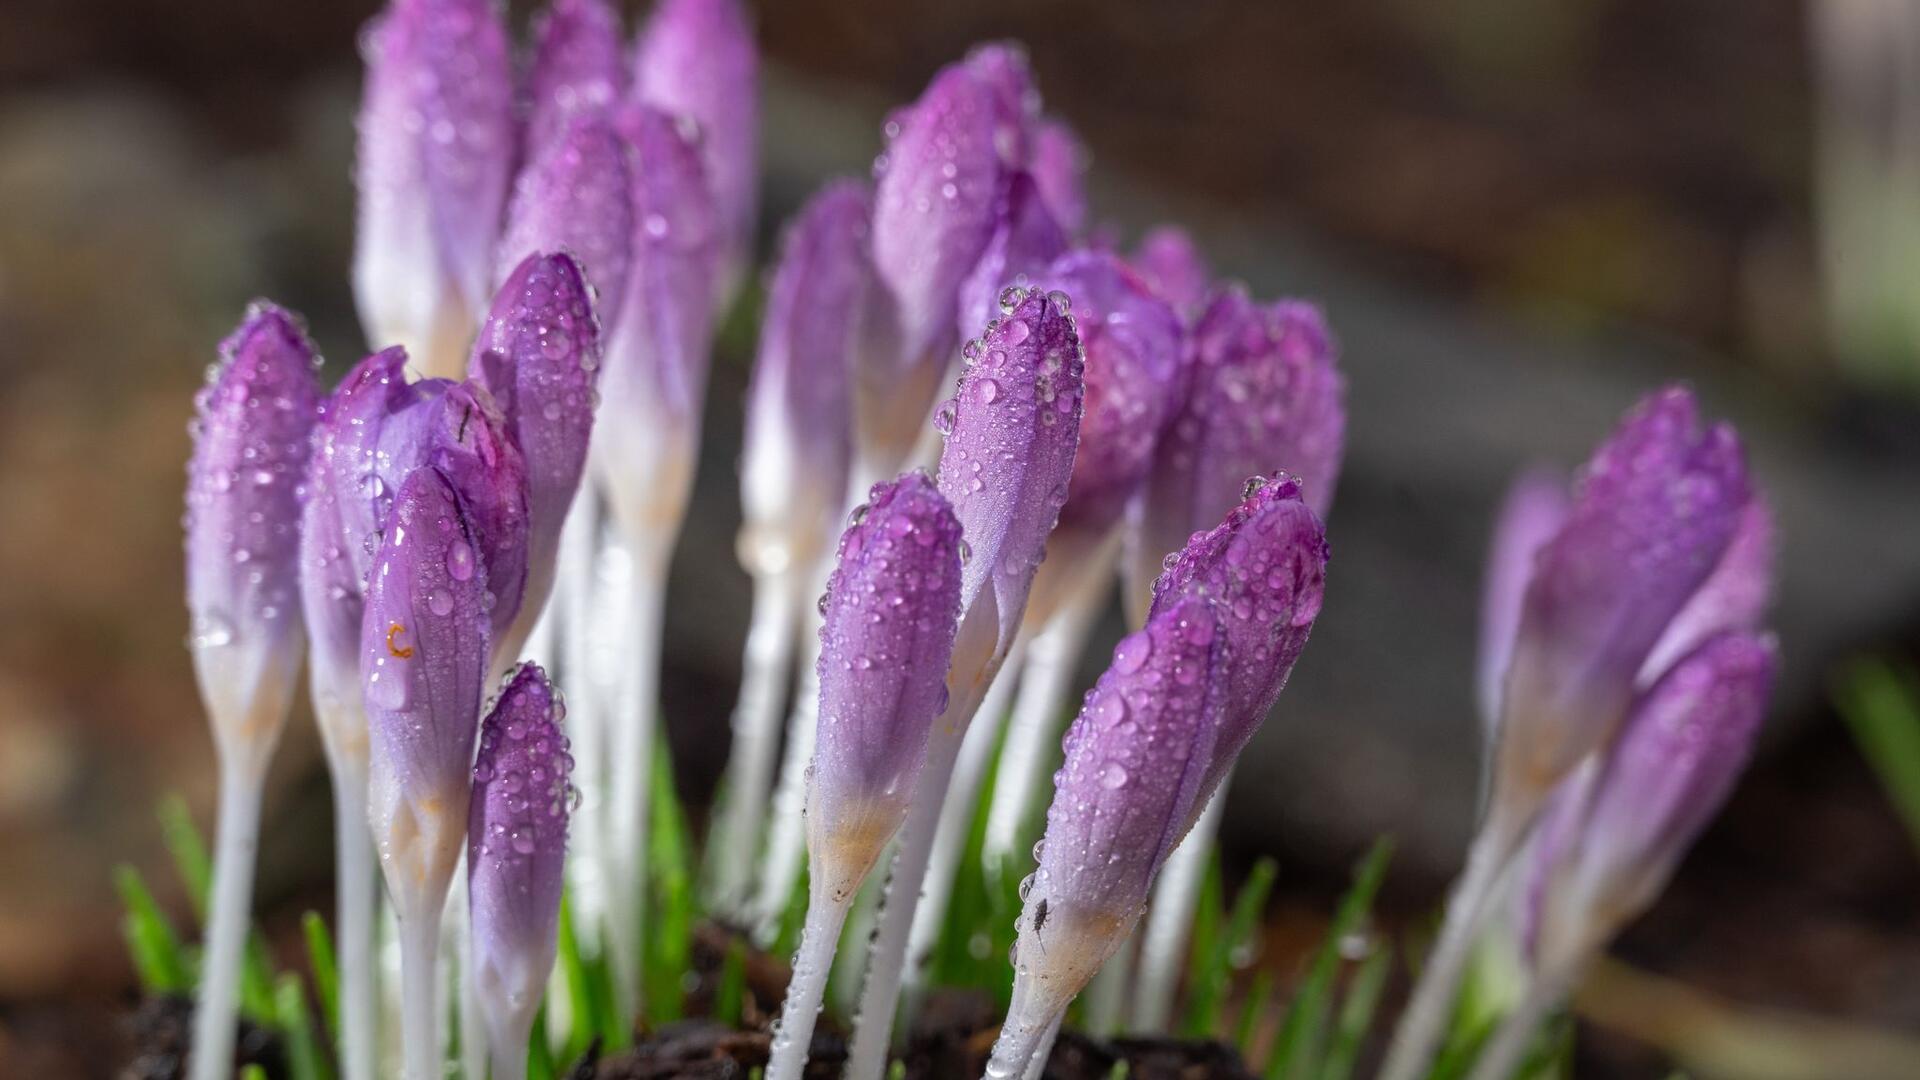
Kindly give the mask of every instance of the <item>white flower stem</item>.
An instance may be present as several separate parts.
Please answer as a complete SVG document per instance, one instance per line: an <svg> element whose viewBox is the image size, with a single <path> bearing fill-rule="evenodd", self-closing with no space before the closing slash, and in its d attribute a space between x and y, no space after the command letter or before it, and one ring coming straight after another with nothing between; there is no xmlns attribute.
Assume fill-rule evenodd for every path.
<svg viewBox="0 0 1920 1080"><path fill-rule="evenodd" d="M803 633L800 652L801 674L787 721L784 754L772 801L770 827L760 869L760 887L751 907L756 935L764 941L772 937L792 895L805 862L805 825L806 771L814 750L818 710L819 683L815 664L819 650L816 632ZM808 630L817 630L817 620L810 620Z"/></svg>
<svg viewBox="0 0 1920 1080"><path fill-rule="evenodd" d="M1083 1019L1084 1031L1097 1038L1108 1038L1119 1032L1127 1004L1127 996L1134 983L1134 971L1140 945L1141 927L1138 922L1120 948L1095 975L1087 990Z"/></svg>
<svg viewBox="0 0 1920 1080"><path fill-rule="evenodd" d="M658 715L658 701L668 544L661 543L649 551L636 551L627 625L627 677L612 724L612 796L609 834L613 879L609 884L609 933L615 979L615 1000L623 1019L636 1017L642 1004L643 909L645 900L650 778Z"/></svg>
<svg viewBox="0 0 1920 1080"><path fill-rule="evenodd" d="M1496 802L1493 814L1483 823L1470 848L1464 870L1449 901L1440 933L1398 1024L1379 1076L1384 1080L1414 1080L1425 1073L1453 1008L1456 993L1503 867L1508 862L1523 833L1523 827L1509 824L1513 819Z"/></svg>
<svg viewBox="0 0 1920 1080"><path fill-rule="evenodd" d="M489 1031L491 1080L526 1080L528 1052L531 1040L534 1016L530 1013L523 1018L518 1018L514 1025L503 1024ZM469 1073L467 1080L485 1080L486 1073ZM515 1030L506 1030L511 1025Z"/></svg>
<svg viewBox="0 0 1920 1080"><path fill-rule="evenodd" d="M264 767L235 767L223 761L219 785L219 806L212 886L193 1039L191 1077L195 1080L227 1080L232 1076L237 1004L259 834Z"/></svg>
<svg viewBox="0 0 1920 1080"><path fill-rule="evenodd" d="M739 912L750 892L769 800L780 733L780 723L800 619L798 576L791 571L756 575L751 618L744 650L740 691L731 720L733 744L726 772L726 801L710 842L716 858L713 897L721 911Z"/></svg>
<svg viewBox="0 0 1920 1080"><path fill-rule="evenodd" d="M466 872L463 866L456 872L455 907L452 922L455 929L454 946L458 1017L459 1053L462 1075L470 1080L486 1080L487 1044L479 988L474 977L474 953L470 922L470 902L466 888Z"/></svg>
<svg viewBox="0 0 1920 1080"><path fill-rule="evenodd" d="M1056 1041L1064 1021L1065 1016L1064 1011L1057 1015L1042 1035L1034 1050L1023 1080L1041 1080L1050 1057L1052 1047Z"/></svg>
<svg viewBox="0 0 1920 1080"><path fill-rule="evenodd" d="M1011 1004L1000 1032L993 1046L984 1074L987 1080L1025 1080L1036 1056L1050 1049L1070 999L1039 989L1037 981L1023 973L1016 975Z"/></svg>
<svg viewBox="0 0 1920 1080"><path fill-rule="evenodd" d="M1577 977L1577 968L1559 964L1555 969L1542 971L1522 995L1513 1010L1506 1015L1482 1049L1468 1080L1508 1080L1521 1064L1538 1030L1551 1011L1559 1005Z"/></svg>
<svg viewBox="0 0 1920 1080"><path fill-rule="evenodd" d="M602 524L597 501L583 496L574 506L562 533L562 586L565 592L561 630L564 683L568 708L566 721L576 763L573 782L582 799L571 821L566 871L576 934L584 951L596 955L602 952L612 863L607 840L610 798L609 725L615 714L621 665L626 662L624 626L632 573L631 557Z"/></svg>
<svg viewBox="0 0 1920 1080"><path fill-rule="evenodd" d="M808 1058L814 1029L822 1005L840 934L851 906L851 896L836 902L822 888L811 890L807 914L794 962L782 1012L775 1028L764 1080L800 1080Z"/></svg>
<svg viewBox="0 0 1920 1080"><path fill-rule="evenodd" d="M1141 938L1138 978L1129 1023L1131 1031L1156 1034L1167 1029L1187 950L1188 938L1212 848L1223 812L1227 783L1224 779L1191 830L1168 858L1156 882Z"/></svg>
<svg viewBox="0 0 1920 1080"><path fill-rule="evenodd" d="M906 984L910 995L909 1012L917 1007L932 953L942 935L960 861L966 847L985 775L993 763L994 755L1026 654L1026 636L1021 634L1013 644L966 731L941 808L918 908L908 936Z"/></svg>
<svg viewBox="0 0 1920 1080"><path fill-rule="evenodd" d="M405 1080L440 1080L442 1074L438 995L438 953L442 914L440 905L429 903L418 906L424 909L401 914L399 924L402 994L402 1041Z"/></svg>
<svg viewBox="0 0 1920 1080"><path fill-rule="evenodd" d="M374 1080L376 1073L376 1016L377 1004L374 926L378 874L367 817L367 774L364 759L354 761L341 754L328 754L334 793L337 912L335 939L338 975L339 1055L343 1080Z"/></svg>
<svg viewBox="0 0 1920 1080"><path fill-rule="evenodd" d="M1060 745L1062 716L1075 688L1075 677L1089 632L1107 597L1108 587L1085 589L1067 601L1031 642L1022 665L1020 683L996 773L983 844L984 860L991 873L1005 860L1018 857L1022 833L1046 784ZM1099 584L1106 587L1109 578L1100 573Z"/></svg>

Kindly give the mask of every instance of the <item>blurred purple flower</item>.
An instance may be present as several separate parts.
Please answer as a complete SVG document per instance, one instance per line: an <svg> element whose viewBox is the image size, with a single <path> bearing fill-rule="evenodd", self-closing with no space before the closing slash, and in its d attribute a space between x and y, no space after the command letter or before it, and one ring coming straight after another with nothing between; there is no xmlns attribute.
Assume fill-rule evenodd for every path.
<svg viewBox="0 0 1920 1080"><path fill-rule="evenodd" d="M1018 171L1010 177L992 237L958 292L958 325L963 333L983 327L996 315L999 295L1005 288L1031 286L1034 277L1067 250L1067 237L1055 220L1032 175Z"/></svg>
<svg viewBox="0 0 1920 1080"><path fill-rule="evenodd" d="M1028 167L1055 219L1069 235L1079 235L1085 230L1088 211L1084 180L1088 155L1071 127L1062 121L1043 121L1035 130Z"/></svg>
<svg viewBox="0 0 1920 1080"><path fill-rule="evenodd" d="M529 111L525 139L529 158L537 158L567 131L574 117L608 110L625 93L626 77L620 17L607 0L552 0L547 9L534 19L532 52L525 80Z"/></svg>
<svg viewBox="0 0 1920 1080"><path fill-rule="evenodd" d="M1496 518L1486 570L1481 615L1476 688L1486 745L1491 747L1499 720L1505 677L1520 619L1522 603L1541 548L1558 532L1567 517L1570 502L1566 478L1555 470L1540 468L1521 473L1511 484Z"/></svg>
<svg viewBox="0 0 1920 1080"><path fill-rule="evenodd" d="M1211 287L1211 271L1187 231L1177 226L1163 225L1150 230L1143 238L1138 249L1131 258L1132 263L1157 291L1187 319L1202 310Z"/></svg>
<svg viewBox="0 0 1920 1080"><path fill-rule="evenodd" d="M498 280L503 282L527 257L540 253L564 252L577 259L595 294L596 313L607 327L616 324L625 297L635 241L635 212L628 146L606 115L575 116L545 149L537 152L519 175L499 249Z"/></svg>

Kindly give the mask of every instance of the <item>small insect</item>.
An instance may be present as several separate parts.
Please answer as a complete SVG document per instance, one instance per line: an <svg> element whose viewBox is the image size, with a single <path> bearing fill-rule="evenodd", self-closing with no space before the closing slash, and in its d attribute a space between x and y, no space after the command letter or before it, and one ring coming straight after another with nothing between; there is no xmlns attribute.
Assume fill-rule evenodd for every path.
<svg viewBox="0 0 1920 1080"><path fill-rule="evenodd" d="M1036 904L1032 927L1042 951L1044 952L1044 941L1038 938L1048 918L1049 912L1049 907L1047 899L1043 897Z"/></svg>

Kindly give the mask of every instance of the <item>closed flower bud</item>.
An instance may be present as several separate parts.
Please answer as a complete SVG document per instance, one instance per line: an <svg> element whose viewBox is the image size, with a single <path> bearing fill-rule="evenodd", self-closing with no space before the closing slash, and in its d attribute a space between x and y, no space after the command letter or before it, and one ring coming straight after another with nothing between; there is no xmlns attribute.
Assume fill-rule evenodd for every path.
<svg viewBox="0 0 1920 1080"><path fill-rule="evenodd" d="M570 746L561 726L566 711L557 692L539 666L529 663L515 668L481 728L467 832L467 859L472 975L498 1068L509 1073L507 1062L524 1060L531 1026L556 957L558 920L572 799Z"/></svg>
<svg viewBox="0 0 1920 1080"><path fill-rule="evenodd" d="M1520 619L1522 602L1541 548L1558 532L1568 513L1570 500L1564 476L1554 470L1542 468L1527 471L1514 480L1497 515L1486 569L1481 614L1476 689L1486 744L1491 746L1499 719L1504 681Z"/></svg>
<svg viewBox="0 0 1920 1080"><path fill-rule="evenodd" d="M1039 118L1041 99L1025 46L1015 41L984 42L970 49L964 60L965 67L992 93L995 112L995 149L1009 167L1024 167L1032 156L1035 131Z"/></svg>
<svg viewBox="0 0 1920 1080"><path fill-rule="evenodd" d="M404 345L428 375L456 375L488 297L493 275L495 243L516 150L507 36L489 0L396 0L369 27L363 40L366 77L360 117L356 177L360 195L352 281L363 327L372 342Z"/></svg>
<svg viewBox="0 0 1920 1080"><path fill-rule="evenodd" d="M518 178L498 254L498 280L504 282L524 260L537 254L563 252L576 259L595 295L595 311L604 325L611 327L617 321L626 292L636 235L629 148L608 117L596 114L574 117L543 150L537 150Z"/></svg>
<svg viewBox="0 0 1920 1080"><path fill-rule="evenodd" d="M299 586L299 489L306 467L319 396L314 348L289 312L259 302L225 343L197 399L193 454L188 466L185 527L186 591L194 669L222 757L235 765L263 767L286 717L304 648Z"/></svg>
<svg viewBox="0 0 1920 1080"><path fill-rule="evenodd" d="M961 588L960 527L946 498L923 473L912 472L877 487L841 540L837 564L824 599L818 668L820 687L819 730L810 775L807 824L813 874L837 901L851 898L906 815L909 799L925 761L932 724L948 703L944 678L953 649Z"/></svg>
<svg viewBox="0 0 1920 1080"><path fill-rule="evenodd" d="M1087 165L1087 154L1071 127L1061 121L1049 120L1041 123L1035 131L1029 168L1054 218L1070 236L1081 234L1086 226L1088 208L1084 182Z"/></svg>
<svg viewBox="0 0 1920 1080"><path fill-rule="evenodd" d="M1032 175L1017 171L1010 179L992 238L972 271L963 282L959 294L958 325L964 333L983 327L997 314L998 295L1007 287L1030 287L1038 274L1067 250L1067 236L1054 217Z"/></svg>
<svg viewBox="0 0 1920 1080"><path fill-rule="evenodd" d="M1132 264L1163 298L1185 317L1192 317L1202 309L1210 289L1211 273L1204 258L1186 230L1177 226L1159 226L1147 232L1131 259Z"/></svg>
<svg viewBox="0 0 1920 1080"><path fill-rule="evenodd" d="M369 577L363 622L361 673L371 739L369 816L388 888L403 918L427 915L442 903L467 830L472 760L489 649L486 572L477 535L448 476L428 465L409 473L399 488Z"/></svg>
<svg viewBox="0 0 1920 1080"><path fill-rule="evenodd" d="M538 157L550 144L563 135L574 117L606 110L621 98L627 87L620 16L606 0L555 0L533 23L533 49L525 82L530 111L527 122L526 143L530 157Z"/></svg>

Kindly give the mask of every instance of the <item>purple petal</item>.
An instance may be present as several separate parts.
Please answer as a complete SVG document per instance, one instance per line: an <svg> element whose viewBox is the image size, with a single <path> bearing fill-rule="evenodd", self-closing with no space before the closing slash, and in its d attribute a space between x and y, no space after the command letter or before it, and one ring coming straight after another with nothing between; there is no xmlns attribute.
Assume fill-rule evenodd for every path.
<svg viewBox="0 0 1920 1080"><path fill-rule="evenodd" d="M956 300L961 284L978 261L992 235L1005 182L1003 161L995 145L1001 107L994 91L963 64L942 68L920 99L889 122L889 143L878 164L873 226L873 252L877 276L893 298L900 335L897 365L944 364L951 341Z"/></svg>
<svg viewBox="0 0 1920 1080"><path fill-rule="evenodd" d="M289 706L304 644L299 606L299 487L304 474L318 405L315 350L292 314L272 305L256 301L236 331L224 341L205 387L197 394L194 448L187 472L185 535L187 604L191 625L189 641L200 689L218 735L244 736L256 727L277 732Z"/></svg>
<svg viewBox="0 0 1920 1080"><path fill-rule="evenodd" d="M662 0L639 38L633 88L639 101L696 121L727 259L733 268L743 267L751 251L758 201L759 89L758 55L748 17L737 0Z"/></svg>
<svg viewBox="0 0 1920 1080"><path fill-rule="evenodd" d="M565 252L579 260L597 298L599 318L608 326L616 325L625 296L635 240L634 206L627 144L605 116L590 115L576 118L520 173L499 251L499 280L503 281L524 259L537 253Z"/></svg>
<svg viewBox="0 0 1920 1080"><path fill-rule="evenodd" d="M390 889L398 895L419 886L418 903L440 903L466 833L473 754L490 642L486 576L477 536L449 479L436 468L423 467L409 474L400 487L369 577L362 631L361 676L371 738L370 816Z"/></svg>
<svg viewBox="0 0 1920 1080"><path fill-rule="evenodd" d="M1082 348L1066 304L1039 291L1008 293L1005 317L992 324L983 338L967 346L970 363L961 376L955 396L940 407L935 425L946 438L939 469L939 489L952 501L971 555L963 574L962 609L969 612L989 593L997 614L997 651L1003 655L1022 619L1030 584L1068 494L1084 400Z"/></svg>
<svg viewBox="0 0 1920 1080"><path fill-rule="evenodd" d="M819 191L788 228L768 288L757 358L747 396L741 476L745 516L740 549L760 571L777 572L785 567L810 565L824 552L835 518L844 507L851 452L850 360L872 276L867 254L868 192L862 183L841 180Z"/></svg>
<svg viewBox="0 0 1920 1080"><path fill-rule="evenodd" d="M1176 226L1161 226L1148 231L1132 258L1133 264L1170 304L1185 315L1200 312L1210 289L1211 271L1188 232Z"/></svg>
<svg viewBox="0 0 1920 1080"><path fill-rule="evenodd" d="M531 104L527 127L527 143L531 156L537 157L566 131L575 115L596 113L609 108L624 94L626 77L620 16L606 0L555 0L534 22L532 56L527 75L527 95Z"/></svg>
<svg viewBox="0 0 1920 1080"><path fill-rule="evenodd" d="M1167 565L1156 585L1149 619L1188 597L1207 598L1220 611L1226 635L1228 684L1220 737L1197 806L1204 806L1275 703L1306 643L1322 604L1328 551L1323 525L1302 499L1299 483L1284 475L1263 481L1212 530L1197 534Z"/></svg>
<svg viewBox="0 0 1920 1080"><path fill-rule="evenodd" d="M1568 516L1570 499L1565 477L1555 470L1540 468L1522 473L1511 485L1496 519L1487 565L1482 603L1476 687L1486 745L1492 745L1500 714L1500 699L1521 615L1522 602L1541 548L1557 533Z"/></svg>
<svg viewBox="0 0 1920 1080"><path fill-rule="evenodd" d="M1713 572L1675 617L1639 671L1638 680L1643 686L1658 678L1673 662L1709 637L1726 630L1752 630L1758 626L1771 598L1775 556L1775 530L1772 512L1761 492L1754 491L1740 518L1733 537Z"/></svg>
<svg viewBox="0 0 1920 1080"><path fill-rule="evenodd" d="M1748 633L1729 633L1712 638L1687 655L1636 701L1615 746L1607 753L1562 879L1551 890L1567 889L1547 903L1548 933L1604 939L1656 899L1692 842L1725 801L1751 755L1777 669L1776 649L1770 638ZM1593 923L1581 928L1551 921L1569 908Z"/></svg>
<svg viewBox="0 0 1920 1080"><path fill-rule="evenodd" d="M819 659L820 723L810 777L807 820L815 874L827 875L842 898L855 891L906 814L908 799L924 764L932 723L947 705L945 678L954 645L960 597L960 527L946 498L923 473L913 472L876 487L841 539L837 564L823 601Z"/></svg>
<svg viewBox="0 0 1920 1080"><path fill-rule="evenodd" d="M1085 228L1087 217L1087 198L1083 183L1087 165L1087 154L1070 126L1060 121L1045 121L1035 130L1029 167L1052 214L1069 235L1080 235Z"/></svg>
<svg viewBox="0 0 1920 1080"><path fill-rule="evenodd" d="M397 0L371 24L362 44L367 72L361 116L357 172L360 197L354 273L357 301L370 338L407 344L430 374L454 370L486 300L493 272L493 252L515 152L511 78L505 32L487 0Z"/></svg>
<svg viewBox="0 0 1920 1080"><path fill-rule="evenodd" d="M601 363L598 331L581 265L564 254L529 256L503 284L479 339L471 366L473 377L503 408L505 429L524 466L527 511L525 596L519 621L526 630L544 606L552 584L561 528L578 489L592 432L596 376ZM490 576L499 561L489 562Z"/></svg>
<svg viewBox="0 0 1920 1080"><path fill-rule="evenodd" d="M1229 682L1229 638L1212 603L1197 596L1176 597L1144 627L1123 639L1114 652L1112 665L1088 694L1064 741L1065 762L1057 773L1034 890L1027 903L1045 899L1054 914L1077 910L1130 919L1144 907L1153 878L1197 814L1204 783L1219 738ZM1031 918L1023 929L1022 952L1027 950ZM1044 927L1035 943L1045 943Z"/></svg>
<svg viewBox="0 0 1920 1080"><path fill-rule="evenodd" d="M1586 754L1612 737L1633 694L1635 676L1666 628L1723 557L1750 497L1746 468L1737 435L1725 424L1703 429L1691 394L1675 387L1652 396L1636 407L1595 454L1580 477L1568 521L1541 550L1525 597L1504 695L1498 768L1514 795L1541 794Z"/></svg>
<svg viewBox="0 0 1920 1080"><path fill-rule="evenodd" d="M997 314L998 299L1004 288L1031 286L1033 278L1067 250L1067 237L1055 220L1033 178L1024 172L1012 175L994 234L973 270L969 273L959 292L958 325L964 333L986 325Z"/></svg>
<svg viewBox="0 0 1920 1080"><path fill-rule="evenodd" d="M1012 168L1024 165L1035 151L1034 139L1039 118L1041 99L1025 47L1016 41L982 43L972 48L964 59L965 66L992 93L995 110L995 146L1003 162Z"/></svg>
<svg viewBox="0 0 1920 1080"><path fill-rule="evenodd" d="M467 830L468 884L473 966L482 1000L496 1007L518 1002L529 1017L538 1003L556 957L558 919L572 795L570 780L573 762L562 726L566 708L542 669L531 663L517 666L481 728L478 755L472 771L473 790Z"/></svg>

